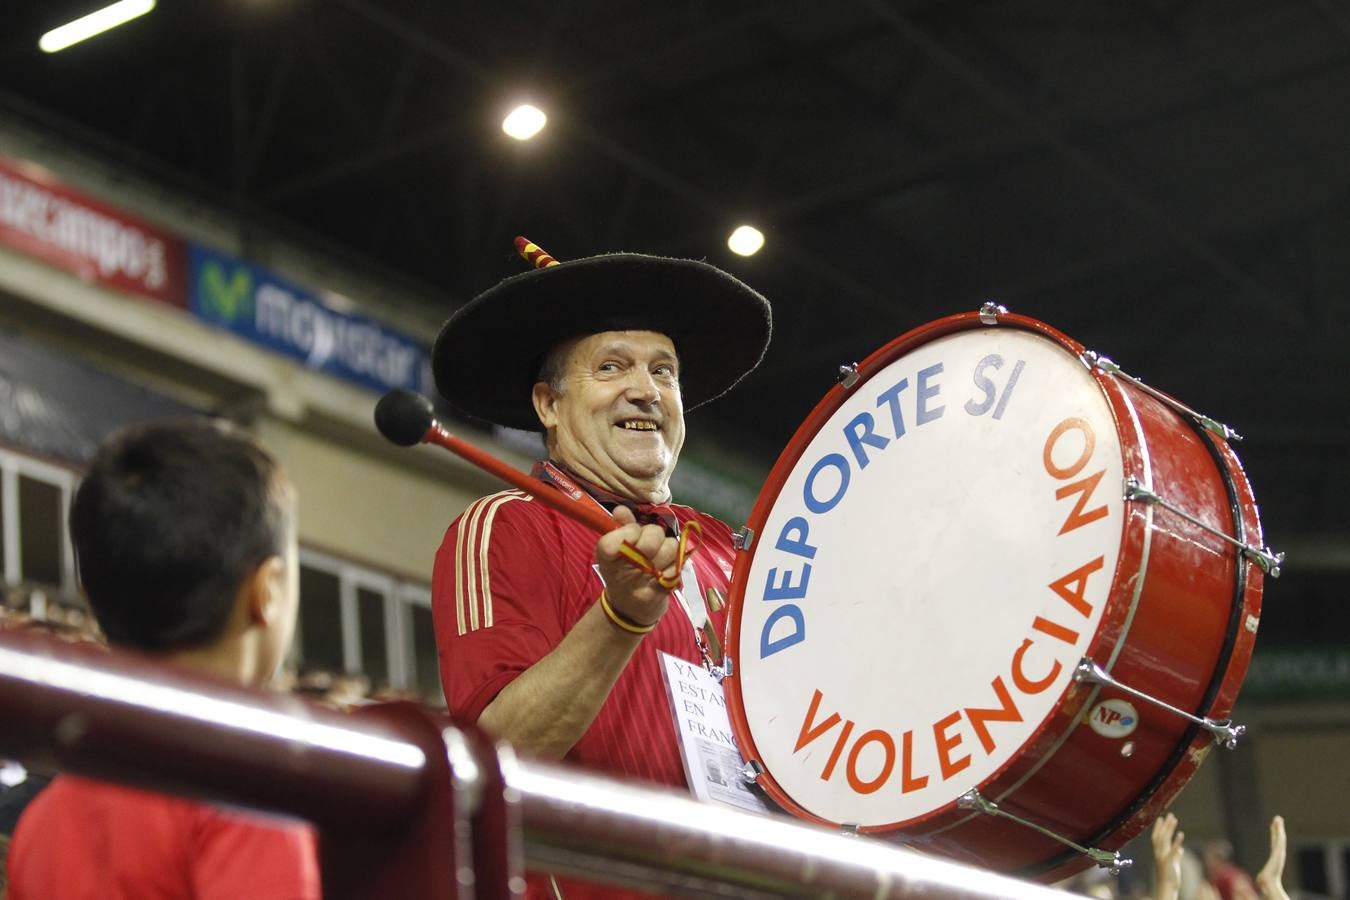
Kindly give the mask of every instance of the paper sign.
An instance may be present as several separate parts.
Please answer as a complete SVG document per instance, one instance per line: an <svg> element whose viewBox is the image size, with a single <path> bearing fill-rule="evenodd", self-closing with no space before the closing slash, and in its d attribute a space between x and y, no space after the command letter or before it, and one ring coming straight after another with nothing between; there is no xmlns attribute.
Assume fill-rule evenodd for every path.
<svg viewBox="0 0 1350 900"><path fill-rule="evenodd" d="M732 733L721 685L700 664L692 663L662 652L662 670L680 745L686 778L695 797L701 801L718 803L753 812L768 813L776 811L776 807L741 777L745 765Z"/></svg>

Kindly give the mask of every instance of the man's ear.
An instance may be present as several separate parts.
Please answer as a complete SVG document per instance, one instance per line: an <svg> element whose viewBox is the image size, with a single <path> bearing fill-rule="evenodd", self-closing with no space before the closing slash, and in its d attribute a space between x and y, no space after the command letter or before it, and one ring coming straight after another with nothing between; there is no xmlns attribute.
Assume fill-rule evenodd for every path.
<svg viewBox="0 0 1350 900"><path fill-rule="evenodd" d="M244 586L247 620L248 624L266 628L275 623L283 608L284 593L286 589L285 564L281 557L274 555L263 561L247 576Z"/></svg>
<svg viewBox="0 0 1350 900"><path fill-rule="evenodd" d="M553 429L557 425L556 402L557 396L549 384L541 381L535 383L532 389L531 399L538 417L545 430Z"/></svg>

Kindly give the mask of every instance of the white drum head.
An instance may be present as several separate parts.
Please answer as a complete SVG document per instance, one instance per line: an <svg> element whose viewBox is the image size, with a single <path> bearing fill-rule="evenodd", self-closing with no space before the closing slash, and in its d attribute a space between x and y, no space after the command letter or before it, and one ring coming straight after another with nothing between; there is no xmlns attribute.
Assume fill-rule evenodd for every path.
<svg viewBox="0 0 1350 900"><path fill-rule="evenodd" d="M791 466L756 536L749 567L739 583L733 705L744 747L795 806L825 821L878 829L904 827L948 807L965 791L985 784L1010 763L1055 714L1107 606L1120 548L1123 510L1121 444L1107 399L1087 368L1061 344L1028 330L992 327L961 331L920 345L855 386L815 435L800 436L778 466Z"/></svg>

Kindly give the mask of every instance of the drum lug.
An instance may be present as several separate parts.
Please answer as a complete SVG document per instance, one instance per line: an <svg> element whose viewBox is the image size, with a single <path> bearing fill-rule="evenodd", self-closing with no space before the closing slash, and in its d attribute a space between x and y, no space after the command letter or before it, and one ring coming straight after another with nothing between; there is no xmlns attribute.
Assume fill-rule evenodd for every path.
<svg viewBox="0 0 1350 900"><path fill-rule="evenodd" d="M752 546L755 534L754 530L747 525L737 529L733 533L731 539L732 546L736 550L748 550Z"/></svg>
<svg viewBox="0 0 1350 900"><path fill-rule="evenodd" d="M1107 357L1091 350L1086 350L1081 354L1080 358L1089 369L1097 369L1109 375L1118 375L1123 374L1119 366Z"/></svg>
<svg viewBox="0 0 1350 900"><path fill-rule="evenodd" d="M1274 578L1279 578L1281 569L1286 554L1282 552L1274 552L1269 548L1255 548L1248 546L1243 546L1242 553L1254 562L1267 574Z"/></svg>
<svg viewBox="0 0 1350 900"><path fill-rule="evenodd" d="M1200 528L1236 546L1244 556L1252 561L1273 578L1279 578L1285 556L1284 552L1276 552L1266 547L1258 547L1240 540L1219 530L1191 515L1176 505L1169 502L1140 482L1137 477L1132 475L1126 478L1124 485L1124 499L1158 505L1180 516Z"/></svg>
<svg viewBox="0 0 1350 900"><path fill-rule="evenodd" d="M982 323L986 325L993 325L997 324L999 316L1007 314L1008 311L1006 307L991 300L984 303L979 310L979 316Z"/></svg>
<svg viewBox="0 0 1350 900"><path fill-rule="evenodd" d="M1242 441L1243 437L1231 427L1215 420L1189 407L1167 394L1152 388L1139 379L1124 372L1119 365L1107 357L1087 349L1079 357L1089 369L1097 369L1108 375L1125 379L1146 393L1184 415L1189 416L1204 428L1228 442L1233 443Z"/></svg>
<svg viewBox="0 0 1350 900"><path fill-rule="evenodd" d="M1142 484L1136 476L1131 475L1126 478L1124 488L1124 499L1141 501L1148 503L1156 503L1161 500L1160 496Z"/></svg>
<svg viewBox="0 0 1350 900"><path fill-rule="evenodd" d="M975 788L958 797L957 806L962 809L972 810L982 814L1005 819L1034 830L1092 859L1098 866L1107 870L1111 874L1117 874L1123 869L1133 865L1134 859L1121 856L1120 852L1085 847L1051 830L1028 820L1002 810L996 803L986 798Z"/></svg>
<svg viewBox="0 0 1350 900"><path fill-rule="evenodd" d="M753 784L757 782L760 776L764 772L764 768L757 760L748 760L741 770L740 774L743 781L747 784Z"/></svg>
<svg viewBox="0 0 1350 900"><path fill-rule="evenodd" d="M731 657L728 655L723 657L721 665L713 666L709 669L710 674L720 683L733 675L734 665Z"/></svg>
<svg viewBox="0 0 1350 900"><path fill-rule="evenodd" d="M846 389L852 388L859 381L859 367L857 363L853 363L838 366L837 380L840 385Z"/></svg>
<svg viewBox="0 0 1350 900"><path fill-rule="evenodd" d="M1234 725L1230 719L1218 720L1196 716L1116 680L1091 658L1084 657L1075 669L1074 678L1076 682L1107 686L1192 722L1209 732L1215 742L1226 749L1234 749L1246 729L1244 725Z"/></svg>

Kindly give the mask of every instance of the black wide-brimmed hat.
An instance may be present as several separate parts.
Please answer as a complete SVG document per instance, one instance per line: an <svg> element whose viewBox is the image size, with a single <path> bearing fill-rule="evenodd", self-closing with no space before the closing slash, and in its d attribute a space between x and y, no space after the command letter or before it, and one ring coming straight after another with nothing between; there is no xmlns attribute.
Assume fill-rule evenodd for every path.
<svg viewBox="0 0 1350 900"><path fill-rule="evenodd" d="M733 276L703 261L627 253L612 253L557 263L536 247L517 238L522 254L540 267L503 280L456 311L443 326L431 352L436 387L452 406L474 417L516 429L542 430L530 398L544 357L557 344L571 338L608 331L637 330L661 332L671 339L681 360L681 391L686 411L720 397L756 367L767 349L773 324L767 299Z"/></svg>

